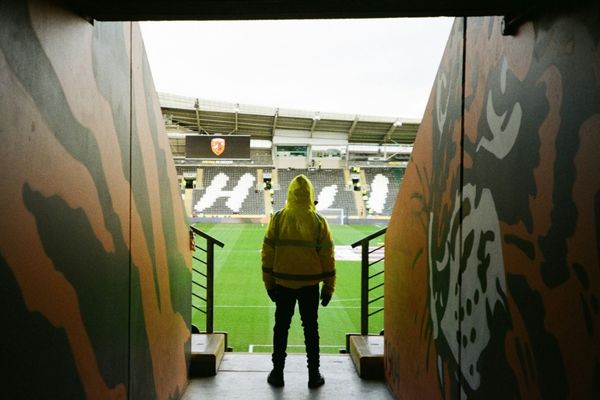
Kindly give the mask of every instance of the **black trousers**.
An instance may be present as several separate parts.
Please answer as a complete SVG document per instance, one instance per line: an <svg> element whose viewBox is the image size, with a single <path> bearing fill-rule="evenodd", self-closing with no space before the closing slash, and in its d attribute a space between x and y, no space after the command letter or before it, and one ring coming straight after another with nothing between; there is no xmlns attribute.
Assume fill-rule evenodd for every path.
<svg viewBox="0 0 600 400"><path fill-rule="evenodd" d="M319 284L304 287L297 289L291 289L279 285L276 287L277 293L276 303L275 322L273 333L273 349L272 358L274 369L283 369L285 363L288 334L296 303L298 302L301 319L304 332L306 354L309 371L316 371L319 367L319 346L318 321L319 289Z"/></svg>

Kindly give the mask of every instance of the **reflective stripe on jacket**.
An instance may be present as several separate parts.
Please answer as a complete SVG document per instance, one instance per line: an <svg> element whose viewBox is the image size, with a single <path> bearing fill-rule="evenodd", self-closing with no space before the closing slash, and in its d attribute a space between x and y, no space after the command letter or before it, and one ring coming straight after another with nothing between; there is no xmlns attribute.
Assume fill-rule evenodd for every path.
<svg viewBox="0 0 600 400"><path fill-rule="evenodd" d="M286 207L272 215L265 236L262 247L262 260L263 280L267 289L273 288L276 284L291 288L297 288L316 284L323 281L326 293L332 294L335 287L335 271L334 248L331 233L325 218L318 214L311 203L312 207L300 207L305 199L301 196L294 199L294 182L300 177L296 177L290 185ZM311 194L308 198L312 203L312 184Z"/></svg>

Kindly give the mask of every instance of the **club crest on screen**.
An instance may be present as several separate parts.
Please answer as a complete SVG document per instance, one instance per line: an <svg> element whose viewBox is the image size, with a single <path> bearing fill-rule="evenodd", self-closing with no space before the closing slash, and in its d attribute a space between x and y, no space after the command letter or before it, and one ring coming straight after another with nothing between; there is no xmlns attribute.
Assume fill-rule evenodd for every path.
<svg viewBox="0 0 600 400"><path fill-rule="evenodd" d="M215 138L211 140L211 144L210 144L212 152L217 156L219 156L224 152L225 148L225 139L223 138Z"/></svg>

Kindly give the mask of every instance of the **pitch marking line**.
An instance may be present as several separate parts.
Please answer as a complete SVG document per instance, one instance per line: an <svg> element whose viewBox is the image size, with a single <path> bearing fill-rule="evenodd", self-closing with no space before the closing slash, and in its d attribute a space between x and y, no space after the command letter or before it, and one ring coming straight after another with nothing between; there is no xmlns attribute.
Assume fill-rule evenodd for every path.
<svg viewBox="0 0 600 400"><path fill-rule="evenodd" d="M350 298L346 299L332 299L330 305L326 308L337 309L344 308L357 309L361 306L335 306L334 303L356 302L360 302L360 298ZM275 304L265 305L250 305L246 304L242 305L232 305L222 304L220 305L214 305L214 307L225 308L275 308ZM380 308L376 306L368 307L373 309Z"/></svg>
<svg viewBox="0 0 600 400"><path fill-rule="evenodd" d="M272 348L272 344L249 344L248 351L249 353L253 353L255 347L259 347ZM320 345L319 347L323 348L327 347L328 348L337 348L344 347L341 345ZM287 348L294 347L305 348L305 345L289 345L288 343Z"/></svg>
<svg viewBox="0 0 600 400"><path fill-rule="evenodd" d="M349 245L335 245L334 250L335 257L336 261L361 261L362 257L362 251L360 247L353 248ZM370 253L369 260L374 260L379 259L384 257L385 253L384 248L378 249L376 248L380 246L370 246L369 249L373 253Z"/></svg>
<svg viewBox="0 0 600 400"><path fill-rule="evenodd" d="M361 261L362 255L362 251L360 247L353 248L349 245L334 245L334 253L336 261ZM229 249L223 250L223 253L228 254L234 253L235 254L260 254L262 249ZM382 244L378 244L378 246L370 246L369 250L374 252L368 257L373 260L384 257L384 249L374 250Z"/></svg>
<svg viewBox="0 0 600 400"><path fill-rule="evenodd" d="M218 308L261 308L274 309L276 305L221 305L216 305L213 307ZM360 309L360 306L328 306L327 309ZM379 307L373 307L374 309Z"/></svg>

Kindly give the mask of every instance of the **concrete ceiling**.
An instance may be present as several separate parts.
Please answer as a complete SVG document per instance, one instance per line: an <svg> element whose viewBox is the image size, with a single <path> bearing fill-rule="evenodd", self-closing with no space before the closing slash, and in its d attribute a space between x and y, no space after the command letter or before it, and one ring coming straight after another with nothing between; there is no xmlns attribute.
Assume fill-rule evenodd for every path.
<svg viewBox="0 0 600 400"><path fill-rule="evenodd" d="M542 7L546 9L558 7L562 4L573 4L573 2L531 0L526 2L513 0L448 1L444 0L270 0L106 0L59 0L69 8L87 18L101 20L216 20L263 19L303 19L401 17L508 15L518 15Z"/></svg>

